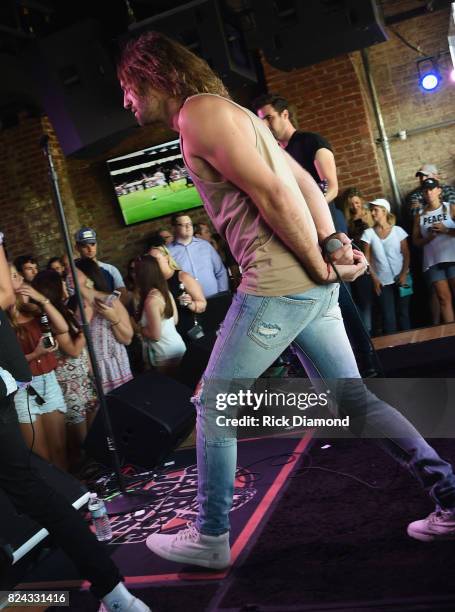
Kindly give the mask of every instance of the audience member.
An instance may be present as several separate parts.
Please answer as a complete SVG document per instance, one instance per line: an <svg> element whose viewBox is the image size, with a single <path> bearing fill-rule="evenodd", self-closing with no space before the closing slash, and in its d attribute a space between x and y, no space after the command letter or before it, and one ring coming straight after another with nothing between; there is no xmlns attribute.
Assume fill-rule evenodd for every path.
<svg viewBox="0 0 455 612"><path fill-rule="evenodd" d="M174 240L168 248L170 253L182 270L191 274L200 284L206 298L229 289L227 272L220 257L213 247L205 240L193 237L193 224L190 217L182 212L173 216L172 223L174 234Z"/></svg>
<svg viewBox="0 0 455 612"><path fill-rule="evenodd" d="M36 261L32 255L22 255L17 257L16 257L13 263L17 271L24 279L25 283L30 284L38 272L38 266Z"/></svg>
<svg viewBox="0 0 455 612"><path fill-rule="evenodd" d="M76 248L80 255L81 259L89 259L95 261L102 270L104 276L105 276L109 292L112 292L115 288L121 292L122 299L126 298L126 288L122 277L118 269L111 264L103 262L97 260L97 236L95 230L88 227L84 227L75 232L75 238Z"/></svg>
<svg viewBox="0 0 455 612"><path fill-rule="evenodd" d="M33 282L34 288L43 299L47 298L60 313L66 322L66 330L56 334L58 341L58 349L55 354L57 359L57 367L55 371L58 382L62 389L67 410L65 414L65 420L67 428L68 459L70 468L76 468L82 459L82 445L90 425L95 415L97 406L97 399L95 387L91 374L91 368L84 335L73 311L66 306L60 276L51 269L38 273Z"/></svg>
<svg viewBox="0 0 455 612"><path fill-rule="evenodd" d="M194 236L207 241L211 244L216 248L213 243L213 239L212 232L208 224L203 222L197 223L194 227Z"/></svg>
<svg viewBox="0 0 455 612"><path fill-rule="evenodd" d="M137 313L140 301L140 295L136 280L136 264L137 258L133 258L129 260L127 268L127 274L125 278L125 284L127 291L127 298L123 303L129 315L131 324L133 331L133 337L131 343L126 347L131 369L134 376L144 372L144 365L142 339L140 326L137 320ZM159 238L160 242L164 239Z"/></svg>
<svg viewBox="0 0 455 612"><path fill-rule="evenodd" d="M134 597L125 587L118 569L112 561L103 544L97 540L82 517L62 495L48 484L30 465L30 453L21 434L14 406L14 397L18 388L26 385L32 380L31 372L3 310L13 305L15 297L11 285L10 272L7 265L3 245L3 235L0 231L0 454L0 486L12 502L18 513L26 515L48 530L53 542L65 552L74 564L81 577L90 581L92 594L103 602L102 612L150 612L149 608L140 600Z"/></svg>
<svg viewBox="0 0 455 612"><path fill-rule="evenodd" d="M157 233L164 241L164 244L167 246L172 243L173 239L173 234L166 228L160 228Z"/></svg>
<svg viewBox="0 0 455 612"><path fill-rule="evenodd" d="M55 256L49 259L46 267L48 270L52 270L56 272L62 277L64 278L66 275L66 267L63 258Z"/></svg>
<svg viewBox="0 0 455 612"><path fill-rule="evenodd" d="M360 191L356 188L349 188L343 194L341 200L343 210L347 224L348 234L358 248L362 248L361 238L365 230L373 226L373 221L369 207L365 204L364 199ZM372 323L372 315L373 287L370 275L362 275L350 284L353 299L358 309L364 326L371 335Z"/></svg>
<svg viewBox="0 0 455 612"><path fill-rule="evenodd" d="M423 270L427 284L434 289L439 303L442 322L446 323L454 320L454 313L452 295L455 291L455 203L444 202L442 188L438 180L431 178L426 178L422 184L425 206L415 217L413 231L413 241L416 246L423 247Z"/></svg>
<svg viewBox="0 0 455 612"><path fill-rule="evenodd" d="M151 365L161 372L168 375L175 375L186 348L182 338L175 328L178 318L176 303L168 288L167 282L162 273L157 258L147 255L142 257L136 262L137 272L137 281L140 293L140 303L137 317L140 322L146 354Z"/></svg>
<svg viewBox="0 0 455 612"><path fill-rule="evenodd" d="M410 257L406 231L395 224L395 217L391 212L390 203L381 197L370 202L371 212L374 226L365 230L361 239L364 244L364 250L371 267L371 273L374 289L379 301L383 320L383 333L394 333L398 330L410 330L409 309L410 295L400 296L399 286L406 287L406 278L409 271Z"/></svg>
<svg viewBox="0 0 455 612"><path fill-rule="evenodd" d="M179 269L177 264L165 246L161 245L150 248L149 254L157 260L161 271L167 282L168 288L174 299L177 305L178 311L178 317L177 330L182 336L185 342L188 342L188 331L194 327L195 321L195 315L202 313L206 310L207 303L200 285L190 274Z"/></svg>
<svg viewBox="0 0 455 612"><path fill-rule="evenodd" d="M78 269L84 274L80 276L79 282L86 304L86 315L89 321L90 330L104 391L106 393L118 387L132 379L132 375L125 345L131 343L133 332L127 311L119 299L115 299L114 295L109 293L109 286L101 269L93 259L83 258L76 262Z"/></svg>
<svg viewBox="0 0 455 612"><path fill-rule="evenodd" d="M8 313L11 323L32 373L31 387L19 389L14 398L15 406L22 432L28 447L32 447L37 454L63 469L67 468L65 423L64 416L67 409L62 392L56 377L57 361L55 355L57 345L49 347L44 342L43 333L40 322L42 311L46 313L56 335L66 330L66 322L51 302L24 282L15 267L11 265L11 281L16 297L15 303L9 308Z"/></svg>
<svg viewBox="0 0 455 612"><path fill-rule="evenodd" d="M440 175L437 167L433 164L423 164L417 171L415 175L419 182L418 187L408 193L405 199L405 204L403 212L403 221L407 230L411 232L413 227L414 217L420 213L426 205L423 186L424 181L429 178L437 179L440 182ZM440 184L442 195L442 200L449 204L455 204L455 187L448 185Z"/></svg>
<svg viewBox="0 0 455 612"><path fill-rule="evenodd" d="M318 133L302 131L298 130L296 119L288 101L280 95L274 94L264 94L253 101L253 109L259 117L264 120L280 145L308 172L320 187L330 207L331 212L337 231L346 231L343 215L335 207L333 203L338 193L337 171L332 148L328 141Z"/></svg>

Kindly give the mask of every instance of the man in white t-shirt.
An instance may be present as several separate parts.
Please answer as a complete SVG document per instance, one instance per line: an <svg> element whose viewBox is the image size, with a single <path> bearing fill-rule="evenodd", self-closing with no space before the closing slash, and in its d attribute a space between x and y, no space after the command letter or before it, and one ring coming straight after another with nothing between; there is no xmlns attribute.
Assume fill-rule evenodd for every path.
<svg viewBox="0 0 455 612"><path fill-rule="evenodd" d="M111 290L118 289L121 293L122 298L126 297L127 293L122 275L116 267L110 264L97 260L97 236L94 229L87 227L83 227L76 232L74 238L75 238L76 248L79 253L81 258L86 258L94 260L102 269Z"/></svg>

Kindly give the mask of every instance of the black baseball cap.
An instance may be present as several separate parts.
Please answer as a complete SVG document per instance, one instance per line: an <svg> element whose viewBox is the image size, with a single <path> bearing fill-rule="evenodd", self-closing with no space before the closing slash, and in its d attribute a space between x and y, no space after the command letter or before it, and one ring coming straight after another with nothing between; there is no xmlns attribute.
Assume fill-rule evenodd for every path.
<svg viewBox="0 0 455 612"><path fill-rule="evenodd" d="M422 189L425 190L431 190L435 188L440 186L439 181L436 179L432 178L428 178L423 181L422 185Z"/></svg>

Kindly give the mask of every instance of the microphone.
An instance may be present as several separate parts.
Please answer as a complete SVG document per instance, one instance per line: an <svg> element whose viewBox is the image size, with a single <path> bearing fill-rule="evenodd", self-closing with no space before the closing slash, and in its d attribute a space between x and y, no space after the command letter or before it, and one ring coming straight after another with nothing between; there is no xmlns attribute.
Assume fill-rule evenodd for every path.
<svg viewBox="0 0 455 612"><path fill-rule="evenodd" d="M29 385L27 388L27 392L30 396L34 396L35 400L38 405L42 405L46 402L45 401L39 393L35 390L33 386Z"/></svg>
<svg viewBox="0 0 455 612"><path fill-rule="evenodd" d="M332 254L333 253L337 250L343 247L342 243L339 239L335 238L330 238L324 245L324 249L328 254Z"/></svg>

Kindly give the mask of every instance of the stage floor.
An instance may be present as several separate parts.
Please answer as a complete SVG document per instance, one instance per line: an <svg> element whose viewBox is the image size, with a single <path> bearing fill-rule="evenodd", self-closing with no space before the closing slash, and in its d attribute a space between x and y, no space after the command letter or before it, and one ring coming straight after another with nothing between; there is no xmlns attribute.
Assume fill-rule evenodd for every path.
<svg viewBox="0 0 455 612"><path fill-rule="evenodd" d="M226 573L213 573L185 568L156 559L145 547L144 539L156 525L156 517L142 515L117 522L113 556L125 574L131 588L158 612L224 612L245 611L266 612L392 610L455 610L455 583L453 576L455 541L435 544L423 544L407 537L406 528L408 522L425 516L433 507L417 483L374 445L365 440L273 439L240 443L236 509L232 513L233 567ZM51 556L28 576L28 587L71 588L71 610L96 611L98 606L88 591L78 589L71 576L71 565L57 553ZM160 526L167 530L175 529L192 516L195 479L191 450L186 450L187 464L172 472L173 485L161 493L174 498L173 509L161 513ZM444 458L455 462L455 443L450 440L432 441Z"/></svg>

